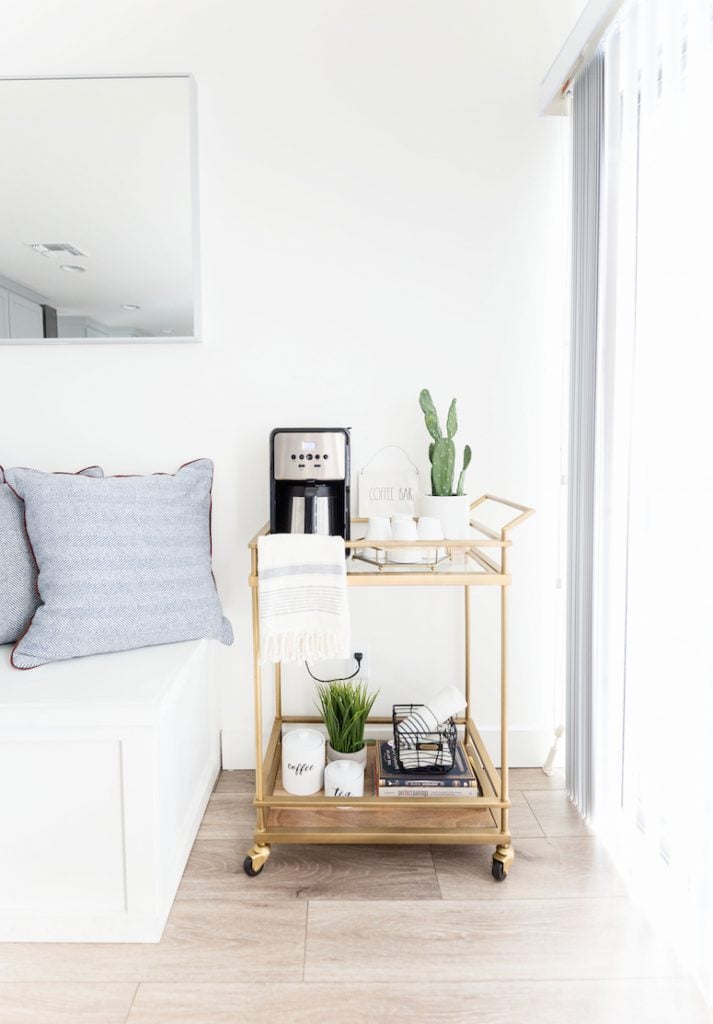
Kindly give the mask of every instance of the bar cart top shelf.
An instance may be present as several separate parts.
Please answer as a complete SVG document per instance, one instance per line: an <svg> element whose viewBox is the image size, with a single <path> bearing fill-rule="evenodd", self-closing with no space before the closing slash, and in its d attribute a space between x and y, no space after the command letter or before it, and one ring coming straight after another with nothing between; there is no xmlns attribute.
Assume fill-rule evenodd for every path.
<svg viewBox="0 0 713 1024"><path fill-rule="evenodd" d="M401 540L381 541L364 538L367 520L363 518L352 518L352 537L346 544L352 555L367 548L383 551L402 550L445 548L447 557L435 565L387 563L379 566L352 556L347 563L347 582L351 586L397 585L438 585L453 586L490 585L501 586L510 584L511 578L506 568L505 550L511 546L510 532L534 513L532 508L485 493L470 504L470 529L468 537L459 539L429 540ZM473 512L488 502L514 510L518 514L496 529L481 522L473 517ZM259 536L269 535L269 523L250 541L249 548L256 549ZM249 580L251 587L257 587L257 576L253 574Z"/></svg>

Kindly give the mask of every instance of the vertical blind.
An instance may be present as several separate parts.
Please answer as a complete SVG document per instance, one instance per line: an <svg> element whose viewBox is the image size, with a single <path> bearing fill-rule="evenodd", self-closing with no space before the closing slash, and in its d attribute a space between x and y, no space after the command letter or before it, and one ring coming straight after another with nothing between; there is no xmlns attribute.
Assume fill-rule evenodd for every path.
<svg viewBox="0 0 713 1024"><path fill-rule="evenodd" d="M570 796L585 817L592 808L592 656L593 526L595 456L595 413L598 315L600 182L604 115L604 60L602 52L594 55L578 78L574 93L572 166L572 290L571 313L568 534L567 691L567 783Z"/></svg>
<svg viewBox="0 0 713 1024"><path fill-rule="evenodd" d="M601 203L593 553L592 673L593 761L597 783L594 818L597 829L611 841L632 890L698 976L709 998L713 1000L713 527L713 75L713 5L710 0L641 0L627 4L605 42L605 126Z"/></svg>

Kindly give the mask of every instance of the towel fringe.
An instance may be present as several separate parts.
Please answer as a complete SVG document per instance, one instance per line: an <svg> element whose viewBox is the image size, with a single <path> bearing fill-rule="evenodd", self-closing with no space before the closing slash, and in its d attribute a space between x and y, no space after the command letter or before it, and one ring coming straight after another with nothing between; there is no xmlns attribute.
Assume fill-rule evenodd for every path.
<svg viewBox="0 0 713 1024"><path fill-rule="evenodd" d="M261 661L269 663L288 662L311 662L332 659L349 658L349 638L348 634L326 633L311 633L291 632L265 637L261 647Z"/></svg>

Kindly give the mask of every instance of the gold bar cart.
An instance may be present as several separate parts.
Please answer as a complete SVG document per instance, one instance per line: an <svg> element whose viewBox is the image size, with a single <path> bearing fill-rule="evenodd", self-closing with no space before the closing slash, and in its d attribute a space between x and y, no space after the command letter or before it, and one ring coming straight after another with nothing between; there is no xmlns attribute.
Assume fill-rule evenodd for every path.
<svg viewBox="0 0 713 1024"><path fill-rule="evenodd" d="M258 537L270 532L267 525L250 541L252 604L256 776L254 844L243 861L246 874L256 877L263 869L274 844L495 844L492 868L493 877L502 882L515 858L509 828L508 745L507 705L508 697L508 622L507 593L512 579L507 567L511 531L532 515L533 509L486 493L471 504L471 536L466 539L438 541L449 557L435 565L375 564L352 557L347 564L348 586L442 586L464 588L464 715L455 719L479 784L479 796L414 799L380 797L374 791L370 744L363 798L290 795L282 788L280 774L283 725L320 723L318 716L295 716L283 713L281 665L274 666L275 716L267 744L263 752L263 692L258 605ZM471 589L474 585L500 587L501 771L497 771L473 720L471 697ZM434 540L378 541L357 536L346 543L352 554L364 549L434 548ZM496 530L474 519L473 513L488 501L515 511L516 516ZM370 717L368 726L391 725L391 717ZM352 533L363 533L366 520L352 519Z"/></svg>

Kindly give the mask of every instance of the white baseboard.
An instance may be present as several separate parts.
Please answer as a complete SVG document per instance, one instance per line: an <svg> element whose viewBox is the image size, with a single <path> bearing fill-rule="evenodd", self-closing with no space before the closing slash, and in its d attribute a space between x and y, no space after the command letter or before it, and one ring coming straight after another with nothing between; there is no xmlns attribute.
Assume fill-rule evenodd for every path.
<svg viewBox="0 0 713 1024"><path fill-rule="evenodd" d="M221 733L222 767L226 770L251 769L255 767L255 749L253 728L244 727L239 729L223 729Z"/></svg>
<svg viewBox="0 0 713 1024"><path fill-rule="evenodd" d="M551 731L539 729L516 729L509 730L509 767L541 767L555 738ZM246 727L239 729L223 729L222 734L222 765L224 769L229 770L254 768L254 740L252 728ZM481 735L497 767L500 763L500 730L496 728L490 729L486 728L481 730ZM558 767L564 764L564 743L560 742L557 759L555 763Z"/></svg>
<svg viewBox="0 0 713 1024"><path fill-rule="evenodd" d="M532 729L511 729L508 734L509 762L510 768L524 768L541 767L554 741L554 735L552 731ZM500 728L490 729L486 728L479 731L496 767L500 767ZM561 740L555 763L557 767L564 765L564 744Z"/></svg>
<svg viewBox="0 0 713 1024"><path fill-rule="evenodd" d="M173 849L169 867L164 881L159 918L159 928L156 942L160 941L190 854L220 771L220 763L215 763L218 752L214 746L212 763L207 766L202 783L197 790L195 799L187 814L182 831Z"/></svg>

